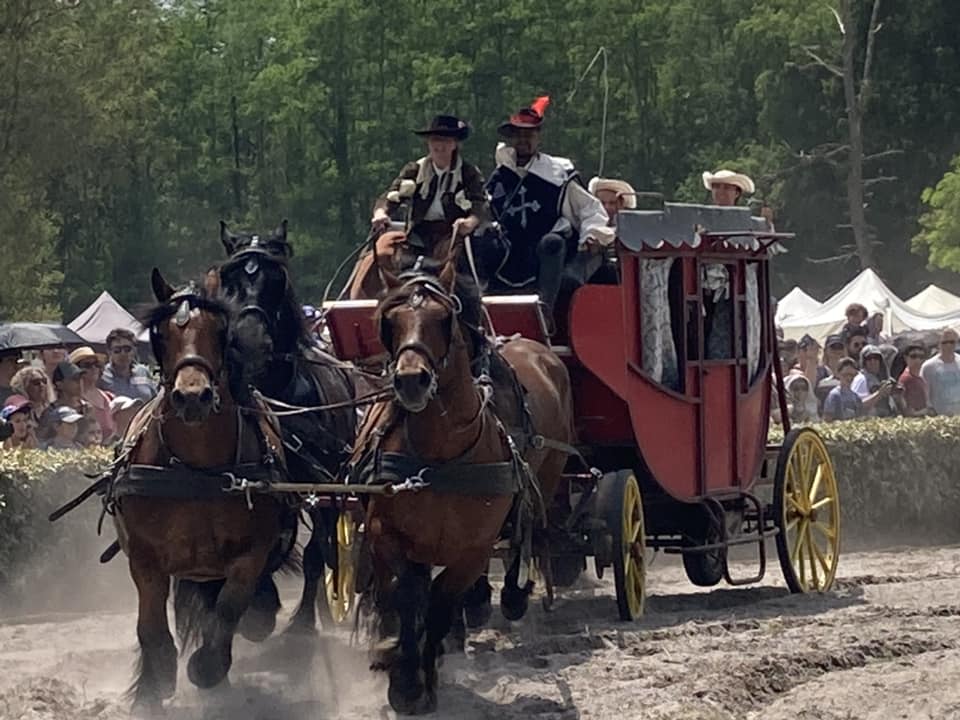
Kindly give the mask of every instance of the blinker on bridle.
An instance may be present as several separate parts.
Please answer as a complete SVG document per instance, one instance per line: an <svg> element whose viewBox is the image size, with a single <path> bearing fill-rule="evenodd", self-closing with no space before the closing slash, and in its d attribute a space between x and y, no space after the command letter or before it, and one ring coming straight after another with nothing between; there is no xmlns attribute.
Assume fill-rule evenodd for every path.
<svg viewBox="0 0 960 720"><path fill-rule="evenodd" d="M180 328L186 328L189 324L195 309L200 305L200 299L195 285L191 285L170 297L169 304L178 303L176 311L173 316L174 323ZM164 385L169 386L180 371L187 367L197 367L207 374L211 382L216 386L222 370L216 370L207 359L197 354L189 354L179 359L170 373L166 373L161 365ZM214 389L214 398L215 411L219 411L220 405L220 396L215 386ZM160 332L160 326L155 324L151 329L152 340L158 339Z"/></svg>

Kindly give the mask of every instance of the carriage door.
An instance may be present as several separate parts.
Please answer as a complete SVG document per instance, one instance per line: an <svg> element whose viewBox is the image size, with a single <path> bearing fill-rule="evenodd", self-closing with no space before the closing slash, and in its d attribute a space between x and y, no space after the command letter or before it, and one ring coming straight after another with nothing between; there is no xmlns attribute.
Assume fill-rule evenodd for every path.
<svg viewBox="0 0 960 720"><path fill-rule="evenodd" d="M737 409L740 354L741 319L738 311L743 300L742 280L738 261L700 259L698 275L703 309L700 338L701 377L700 388L700 492L704 494L737 486Z"/></svg>

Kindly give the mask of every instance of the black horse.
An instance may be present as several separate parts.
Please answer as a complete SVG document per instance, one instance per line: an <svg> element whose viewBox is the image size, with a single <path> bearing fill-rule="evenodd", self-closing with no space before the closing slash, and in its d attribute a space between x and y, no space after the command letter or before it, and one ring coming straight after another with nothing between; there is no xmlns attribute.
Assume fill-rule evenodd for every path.
<svg viewBox="0 0 960 720"><path fill-rule="evenodd" d="M232 390L240 400L248 398L253 387L269 398L292 405L313 407L341 403L343 407L333 410L290 415L280 418L290 477L297 482L333 482L347 456L356 433L356 410L349 405L356 395L351 377L337 360L319 351L312 341L290 279L288 263L294 252L287 238L287 220L270 234L232 233L222 221L220 237L229 258L218 270L221 291L238 310L229 327L228 360L237 371ZM336 568L337 559L335 529L338 511L328 508L308 509L313 527L311 538L303 552L304 592L291 624L293 630L312 631L315 627L319 584L327 567ZM260 600L265 603L279 602L274 589L265 584Z"/></svg>

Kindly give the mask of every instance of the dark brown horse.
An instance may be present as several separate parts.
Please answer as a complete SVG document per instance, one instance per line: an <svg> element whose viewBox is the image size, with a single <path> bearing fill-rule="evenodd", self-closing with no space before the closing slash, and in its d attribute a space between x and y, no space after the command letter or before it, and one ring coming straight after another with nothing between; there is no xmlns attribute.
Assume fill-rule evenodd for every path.
<svg viewBox="0 0 960 720"><path fill-rule="evenodd" d="M229 308L195 288L175 292L154 269L152 285L159 304L145 319L162 373L162 392L133 421L124 442L127 458L119 467L111 490L117 533L139 595L137 634L141 651L138 675L131 691L136 706L155 709L176 690L177 652L167 623L167 601L172 578L177 580L175 607L182 648L196 631L202 643L189 659L188 676L193 683L206 689L223 681L231 665L233 636L241 620L272 626L273 619L243 617L280 535L284 505L272 495L226 495L222 489L240 477L267 479L282 473L283 459L279 438L262 416L242 414L231 396L224 366Z"/></svg>
<svg viewBox="0 0 960 720"><path fill-rule="evenodd" d="M486 391L475 382L471 367L485 349L478 330L480 307L477 289L461 278L457 292L456 256L450 256L438 276L418 275L397 277L383 273L389 292L378 309L382 340L392 356L395 400L374 407L362 426L351 466L354 480L362 482L429 483L426 488L388 498L374 497L368 504L366 525L374 569L374 584L363 593L382 615L395 615L400 627L396 648L377 659L374 666L390 668L389 704L399 713L432 712L437 702L437 658L463 597L485 572L493 547L508 520L520 536L519 521L532 522L536 515L528 510L542 491L548 496L557 485L566 455L551 449L531 452L529 467L515 450L505 428L493 411ZM534 426L541 433L565 442L573 440L569 381L564 365L543 346L517 345L510 355L531 395L530 409ZM517 588L514 569L512 592L505 592L505 601L525 606L530 587ZM446 568L431 582L430 568L439 564ZM537 489L532 473L537 475L543 490Z"/></svg>

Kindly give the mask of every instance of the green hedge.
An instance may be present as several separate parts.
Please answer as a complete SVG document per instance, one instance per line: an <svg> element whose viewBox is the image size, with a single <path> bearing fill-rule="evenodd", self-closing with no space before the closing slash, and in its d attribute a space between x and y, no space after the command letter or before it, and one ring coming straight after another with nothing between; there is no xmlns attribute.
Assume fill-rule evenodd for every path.
<svg viewBox="0 0 960 720"><path fill-rule="evenodd" d="M93 498L55 523L50 523L46 518L52 511L78 494L91 483L84 472L97 472L112 460L112 451L106 448L79 452L68 451L54 452L29 451L0 452L0 609L29 610L47 606L42 595L78 589L82 593L98 581L99 553L116 537L108 517L102 537L96 537L96 525L101 507L98 498Z"/></svg>
<svg viewBox="0 0 960 720"><path fill-rule="evenodd" d="M960 542L960 417L874 419L814 425L829 449L839 484L844 540L854 544L891 544L911 542ZM779 442L783 430L775 428L771 430L771 442Z"/></svg>

